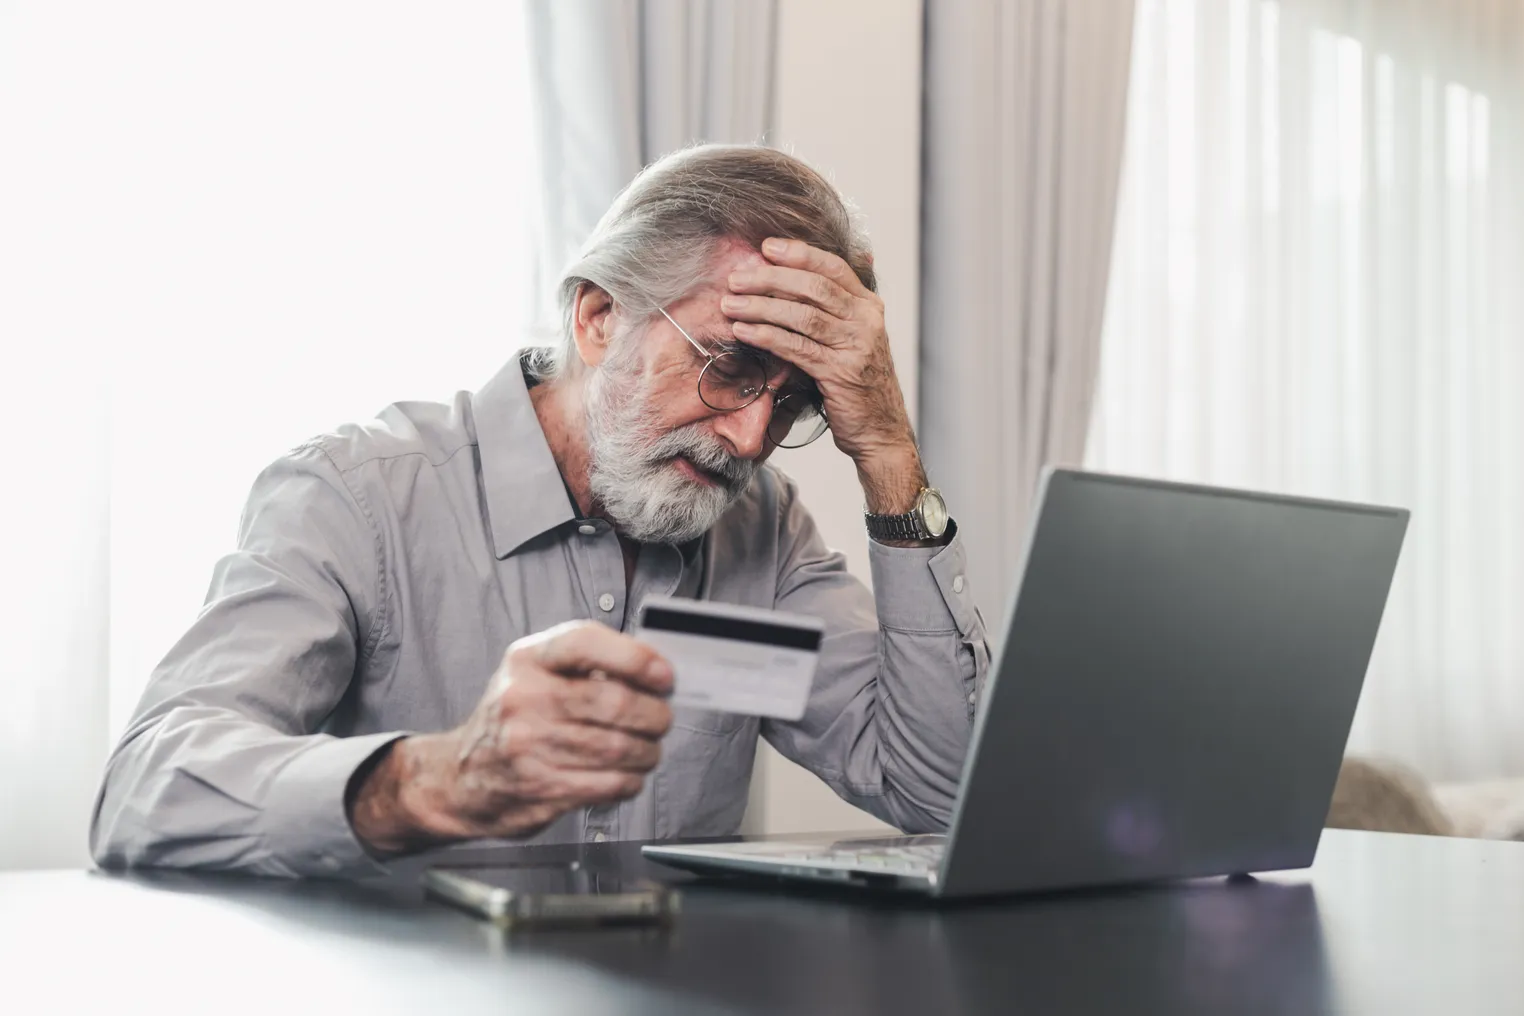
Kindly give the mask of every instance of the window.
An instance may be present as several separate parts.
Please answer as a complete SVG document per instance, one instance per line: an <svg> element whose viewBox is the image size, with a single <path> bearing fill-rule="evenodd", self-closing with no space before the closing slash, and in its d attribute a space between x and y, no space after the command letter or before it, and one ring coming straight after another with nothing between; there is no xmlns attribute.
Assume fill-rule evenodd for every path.
<svg viewBox="0 0 1524 1016"><path fill-rule="evenodd" d="M0 333L12 412L0 551L0 625L7 704L0 723L0 865L82 862L83 827L108 746L121 731L153 666L195 615L217 557L232 548L243 498L258 470L300 440L403 399L436 398L483 384L519 346L529 248L522 214L532 175L522 8L513 2L402 6L281 2L232 4L159 1L117 5L7 4L0 19Z"/></svg>
<svg viewBox="0 0 1524 1016"><path fill-rule="evenodd" d="M1403 505L1414 515L1350 748L1396 756L1440 779L1524 773L1524 555L1517 532L1524 510L1524 356L1516 291L1524 274L1517 213L1524 207L1524 172L1516 139L1501 131L1524 107L1507 48L1512 35L1484 21L1519 5L1266 2L1259 0L1139 0L1126 156L1100 379L1088 458L1095 468Z"/></svg>

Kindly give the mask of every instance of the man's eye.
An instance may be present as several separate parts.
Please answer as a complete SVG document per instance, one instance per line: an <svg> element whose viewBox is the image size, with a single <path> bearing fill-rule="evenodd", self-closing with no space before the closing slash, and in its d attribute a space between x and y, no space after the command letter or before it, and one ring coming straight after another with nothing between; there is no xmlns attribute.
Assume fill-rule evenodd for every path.
<svg viewBox="0 0 1524 1016"><path fill-rule="evenodd" d="M717 383L759 386L760 369L758 364L747 356L738 354L729 354L716 357L709 369L713 378Z"/></svg>
<svg viewBox="0 0 1524 1016"><path fill-rule="evenodd" d="M771 378L783 373L789 369L790 364L770 353L744 343L734 342L729 350L748 357L756 362L759 368L764 371L767 377Z"/></svg>

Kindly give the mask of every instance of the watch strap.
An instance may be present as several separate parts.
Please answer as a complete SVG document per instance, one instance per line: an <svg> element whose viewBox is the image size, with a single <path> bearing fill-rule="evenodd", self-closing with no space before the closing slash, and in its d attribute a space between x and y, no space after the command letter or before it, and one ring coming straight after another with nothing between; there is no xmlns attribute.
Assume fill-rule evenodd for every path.
<svg viewBox="0 0 1524 1016"><path fill-rule="evenodd" d="M932 539L932 535L926 530L919 503L911 512L887 515L864 512L865 523L870 537L876 540L925 540Z"/></svg>

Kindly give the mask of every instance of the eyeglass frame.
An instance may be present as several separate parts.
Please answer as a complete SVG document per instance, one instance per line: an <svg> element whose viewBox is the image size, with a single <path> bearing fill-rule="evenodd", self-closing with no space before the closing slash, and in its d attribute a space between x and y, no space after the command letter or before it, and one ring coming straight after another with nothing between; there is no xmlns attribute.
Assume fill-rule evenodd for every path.
<svg viewBox="0 0 1524 1016"><path fill-rule="evenodd" d="M829 421L822 406L816 405L816 410L827 424L810 440L800 445L784 446L773 440L771 433L771 422L779 404L792 398L807 398L807 396L784 392L764 379L755 396L740 405L727 409L722 409L711 404L704 398L703 377L721 355L746 355L746 353L725 351L717 355L707 350L698 342L662 307L657 307L660 313L707 361L701 370L696 385L700 399L705 406L718 412L729 413L744 409L758 401L764 392L772 392L773 402L767 427L764 431L765 438L776 447L787 447L794 448L805 447L817 440L829 429ZM766 364L758 357L760 363Z"/></svg>

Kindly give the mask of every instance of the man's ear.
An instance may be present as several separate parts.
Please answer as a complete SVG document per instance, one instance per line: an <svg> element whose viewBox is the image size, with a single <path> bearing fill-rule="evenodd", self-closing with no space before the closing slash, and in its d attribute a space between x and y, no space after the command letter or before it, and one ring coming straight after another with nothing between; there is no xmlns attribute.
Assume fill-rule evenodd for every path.
<svg viewBox="0 0 1524 1016"><path fill-rule="evenodd" d="M606 356L613 338L614 324L612 318L613 304L612 297L603 289L590 282L584 282L579 285L574 301L572 319L573 336L581 359L588 367L597 367Z"/></svg>

